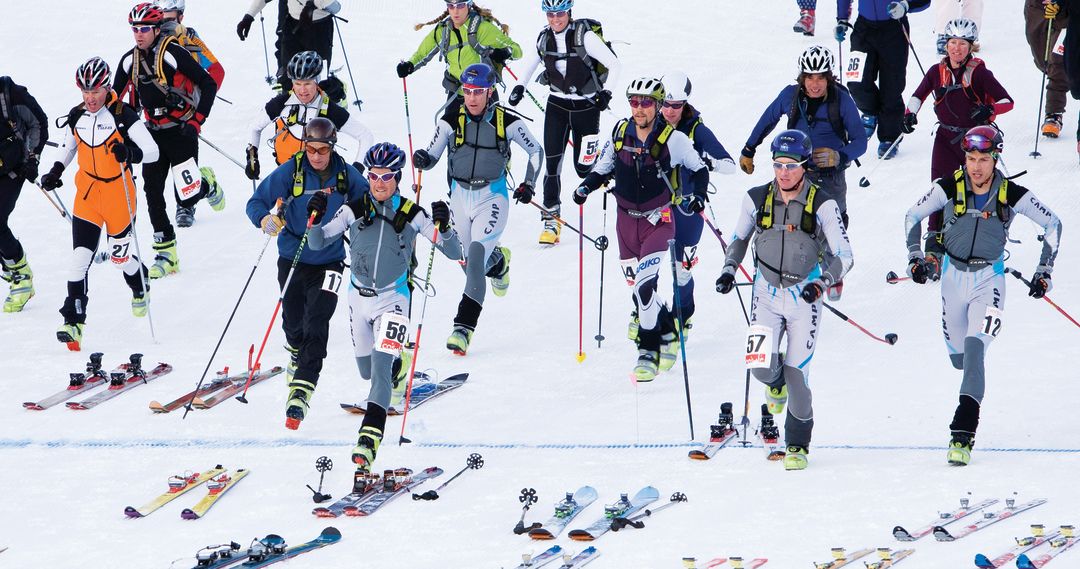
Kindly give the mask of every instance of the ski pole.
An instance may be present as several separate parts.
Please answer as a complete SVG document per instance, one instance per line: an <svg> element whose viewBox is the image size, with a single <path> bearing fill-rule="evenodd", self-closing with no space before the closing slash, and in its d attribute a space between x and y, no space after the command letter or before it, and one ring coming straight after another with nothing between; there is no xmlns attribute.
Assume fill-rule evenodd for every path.
<svg viewBox="0 0 1080 569"><path fill-rule="evenodd" d="M361 110L363 101L359 98L352 71L347 52L337 19L335 19L334 22L335 29L338 33L339 41L341 44L342 50L350 80L350 83L353 89L354 99L353 104L357 107L357 111Z"/></svg>
<svg viewBox="0 0 1080 569"><path fill-rule="evenodd" d="M439 498L438 491L444 488L461 475L468 470L477 470L483 467L484 463L482 456L478 453L471 453L467 459L466 466L459 471L453 476L434 490L429 490L421 494L412 493L413 500L435 500Z"/></svg>
<svg viewBox="0 0 1080 569"><path fill-rule="evenodd" d="M264 18L260 10L259 19L260 17L260 25L262 33L262 37L264 50L264 60L266 71L265 81L268 85L272 85L274 77L272 75L270 71L268 59L268 50L265 29Z"/></svg>
<svg viewBox="0 0 1080 569"><path fill-rule="evenodd" d="M315 219L316 212L312 211L308 218L305 229L296 252L289 271L283 284L280 295L265 333L253 366L251 366L243 391L236 399L247 404L246 394L252 382L253 377L259 372L261 358L270 333L280 310L289 285L298 265Z"/></svg>
<svg viewBox="0 0 1080 569"><path fill-rule="evenodd" d="M1076 320L1063 309L1051 300L1048 296L1045 295L1041 298L1052 306L1060 313L1076 326L1080 327L1080 323ZM1007 271L1030 288L1031 286L1031 282L1023 277L1022 273L1015 269L1007 268Z"/></svg>
<svg viewBox="0 0 1080 569"><path fill-rule="evenodd" d="M62 217L71 223L73 221L70 213L59 196L54 200L49 191L42 186L40 180L34 183L42 192L51 205L60 213Z"/></svg>
<svg viewBox="0 0 1080 569"><path fill-rule="evenodd" d="M577 356L577 362L582 363L586 356L583 350L583 249L584 237L582 233L579 233L579 322L579 350ZM579 204L579 225L584 228L583 213L584 204Z"/></svg>
<svg viewBox="0 0 1080 569"><path fill-rule="evenodd" d="M409 150L409 161L411 169L414 193L418 193L418 186L416 170L415 166L412 162L412 157L414 153L413 141L411 123L411 118L409 110L409 103L407 87L407 79L403 76L402 83L404 99L405 113Z"/></svg>
<svg viewBox="0 0 1080 569"><path fill-rule="evenodd" d="M911 40L907 28L902 21L897 21L900 26L908 45L913 55L923 76L927 75L924 67L923 67Z"/></svg>
<svg viewBox="0 0 1080 569"><path fill-rule="evenodd" d="M829 304L823 301L823 306L840 318L853 326L868 336L880 342L891 345L895 345L898 340L898 335L894 333L886 333L883 338L877 336L851 319L845 314Z"/></svg>
<svg viewBox="0 0 1080 569"><path fill-rule="evenodd" d="M125 194L125 201L129 215L131 232L135 243L136 253L139 258L139 265L138 269L143 296L147 304L147 316L153 342L157 343L156 336L148 294L147 279L148 275L142 271L145 266L143 263L144 258L141 253L141 249L135 225L135 211L131 204L129 193L129 188L127 179L127 175L132 169L130 164L126 160L123 164L123 169L121 176ZM135 193L132 189L131 193Z"/></svg>
<svg viewBox="0 0 1080 569"><path fill-rule="evenodd" d="M889 271L886 276L886 282L889 284L896 284L903 281L911 280L911 277L900 277L897 273L893 271Z"/></svg>
<svg viewBox="0 0 1080 569"><path fill-rule="evenodd" d="M231 162L242 169L246 169L245 165L240 162L225 152L220 148L204 137L199 133L198 138Z"/></svg>
<svg viewBox="0 0 1080 569"><path fill-rule="evenodd" d="M628 518L626 517L617 517L613 519L610 528L613 531L618 531L626 527L633 527L639 529L644 528L644 524L641 520L675 504L688 501L686 495L680 492L676 492L671 495L669 502L653 509L645 509L643 512Z"/></svg>
<svg viewBox="0 0 1080 569"><path fill-rule="evenodd" d="M185 410L182 419L186 417L192 406L195 395L201 387L234 317L267 248L273 237L268 235L263 244L246 281L222 332L216 344L192 395L192 399L184 406ZM280 214L281 200L280 197L275 207Z"/></svg>
<svg viewBox="0 0 1080 569"><path fill-rule="evenodd" d="M597 347L600 348L602 342L605 338L602 332L602 328L604 280L604 265L606 247L601 249L600 270L599 310L598 311L598 332L594 338L597 342ZM603 192L603 213L602 236L606 239L606 229L607 209L608 191Z"/></svg>
<svg viewBox="0 0 1080 569"><path fill-rule="evenodd" d="M841 73L839 74L840 82L843 87L844 84L844 72L847 66L844 62L843 55L843 43L841 40L837 40L838 46L838 61L841 67Z"/></svg>
<svg viewBox="0 0 1080 569"><path fill-rule="evenodd" d="M513 530L513 534L520 535L532 530L543 526L540 522L535 522L527 527L524 524L524 519L526 514L530 507L538 501L536 490L533 488L523 488L518 499L523 505L521 517Z"/></svg>
<svg viewBox="0 0 1080 569"><path fill-rule="evenodd" d="M866 176L860 177L859 186L865 188L871 186L870 178L885 161L884 159L879 159L875 165ZM895 148L905 136L905 133L901 133L898 137L886 151L883 156L890 156Z"/></svg>
<svg viewBox="0 0 1080 569"><path fill-rule="evenodd" d="M671 260L671 268L673 279L674 297L674 301L676 309L676 315L680 323L678 330L678 336L681 354L686 400L691 441L695 440L687 363L686 359L685 340L685 321L683 318L682 305L680 296L681 288L678 282L676 263L676 241L671 238L668 242L669 253Z"/></svg>
<svg viewBox="0 0 1080 569"><path fill-rule="evenodd" d="M534 201L530 201L529 204L537 208L564 226L577 233L586 240L590 241L598 250L603 251L609 246L609 242L606 236L601 236L595 239L583 233L582 230L565 221L552 211L545 208Z"/></svg>
<svg viewBox="0 0 1080 569"><path fill-rule="evenodd" d="M1038 146L1040 137L1039 128L1041 124L1047 78L1047 73L1049 62L1052 35L1053 18L1047 20L1047 29L1046 33L1047 37L1044 55L1044 61L1042 77L1042 81L1040 89L1040 98L1037 117L1037 121L1034 150L1028 155L1036 158L1042 156L1038 151Z"/></svg>
<svg viewBox="0 0 1080 569"><path fill-rule="evenodd" d="M405 428L407 424L407 418L410 407L412 388L420 344L422 328L428 297L428 289L431 281L433 264L435 256L436 245L438 241L438 226L436 225L433 233L431 250L429 256L424 285L424 297L421 306L420 318L417 323L416 337L406 390L405 407L403 413L401 430L399 436L398 446L411 441L405 437Z"/></svg>
<svg viewBox="0 0 1080 569"><path fill-rule="evenodd" d="M541 112L546 112L544 107L526 86L525 92L528 96ZM517 76L508 65L504 65L504 68L508 71L515 81L518 81L520 84L520 80Z"/></svg>

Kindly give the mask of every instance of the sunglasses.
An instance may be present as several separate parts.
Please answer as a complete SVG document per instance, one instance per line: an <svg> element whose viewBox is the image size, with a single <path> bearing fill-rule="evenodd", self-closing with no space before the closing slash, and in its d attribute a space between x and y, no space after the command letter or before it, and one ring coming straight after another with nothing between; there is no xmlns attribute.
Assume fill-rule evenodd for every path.
<svg viewBox="0 0 1080 569"><path fill-rule="evenodd" d="M631 96L628 101L631 108L651 108L655 106L656 100L650 97L640 96Z"/></svg>
<svg viewBox="0 0 1080 569"><path fill-rule="evenodd" d="M773 161L773 168L776 170L788 171L792 171L803 166L806 162L806 160L790 163Z"/></svg>
<svg viewBox="0 0 1080 569"><path fill-rule="evenodd" d="M662 104L663 108L668 108L676 110L680 110L686 105L686 101L666 101Z"/></svg>
<svg viewBox="0 0 1080 569"><path fill-rule="evenodd" d="M462 87L463 94L471 96L478 96L487 94L489 88L482 88L478 87L476 88Z"/></svg>
<svg viewBox="0 0 1080 569"><path fill-rule="evenodd" d="M399 172L393 171L381 175L370 171L367 172L367 177L369 181L373 182L377 181L388 182L396 178L399 174Z"/></svg>
<svg viewBox="0 0 1080 569"><path fill-rule="evenodd" d="M465 2L446 2L446 6L448 10L455 10L464 9L468 7L471 3L471 1L467 1Z"/></svg>
<svg viewBox="0 0 1080 569"><path fill-rule="evenodd" d="M308 143L305 147L306 152L308 153L320 155L320 156L329 154L332 149L330 145L320 147L316 147Z"/></svg>
<svg viewBox="0 0 1080 569"><path fill-rule="evenodd" d="M980 134L972 134L964 136L961 145L963 152L981 151L979 152L989 152L998 150L994 141Z"/></svg>
<svg viewBox="0 0 1080 569"><path fill-rule="evenodd" d="M146 25L148 26L131 26L132 31L138 33L148 33L152 31L157 26L152 26Z"/></svg>
<svg viewBox="0 0 1080 569"><path fill-rule="evenodd" d="M567 11L556 11L554 12L547 12L546 15L548 19L557 18L561 18L566 16L570 13Z"/></svg>

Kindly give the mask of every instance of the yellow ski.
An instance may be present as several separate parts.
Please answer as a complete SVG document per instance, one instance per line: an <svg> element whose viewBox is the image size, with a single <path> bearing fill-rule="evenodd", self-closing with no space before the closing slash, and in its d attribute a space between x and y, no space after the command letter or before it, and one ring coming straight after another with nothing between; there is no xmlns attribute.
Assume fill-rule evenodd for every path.
<svg viewBox="0 0 1080 569"><path fill-rule="evenodd" d="M230 476L226 472L210 480L207 485L209 491L207 495L194 506L183 510L180 516L184 519L198 519L205 515L208 510L215 504L217 500L233 486L248 474L250 470L244 469L238 469Z"/></svg>
<svg viewBox="0 0 1080 569"><path fill-rule="evenodd" d="M125 508L125 515L131 518L138 518L146 516L197 486L226 471L220 464L213 468L202 473L194 473L172 476L169 480L169 490L152 501L138 508L130 506Z"/></svg>

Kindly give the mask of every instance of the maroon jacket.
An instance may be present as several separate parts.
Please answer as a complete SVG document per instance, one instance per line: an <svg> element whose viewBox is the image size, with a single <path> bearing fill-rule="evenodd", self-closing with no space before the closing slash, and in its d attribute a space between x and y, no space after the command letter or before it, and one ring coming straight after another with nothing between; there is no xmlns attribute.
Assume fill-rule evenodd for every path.
<svg viewBox="0 0 1080 569"><path fill-rule="evenodd" d="M984 104L992 105L995 113L989 118L992 122L998 115L1013 109L1014 103L1009 94L980 59L969 56L967 63L958 69L951 69L947 57L929 69L912 96L922 102L933 93L934 99L934 109L940 123L950 126L965 129L980 125L970 117L976 106ZM913 113L911 101L908 103L908 111Z"/></svg>

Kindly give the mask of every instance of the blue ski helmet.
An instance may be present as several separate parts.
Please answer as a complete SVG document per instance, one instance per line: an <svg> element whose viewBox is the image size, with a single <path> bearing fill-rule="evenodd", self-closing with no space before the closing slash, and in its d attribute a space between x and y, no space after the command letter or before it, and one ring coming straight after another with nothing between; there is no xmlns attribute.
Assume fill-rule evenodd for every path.
<svg viewBox="0 0 1080 569"><path fill-rule="evenodd" d="M364 157L363 163L366 168L385 168L400 173L406 164L406 156L403 150L394 144L387 142L382 142L371 146Z"/></svg>
<svg viewBox="0 0 1080 569"><path fill-rule="evenodd" d="M482 63L477 63L469 66L463 71L460 77L460 81L464 87L473 88L493 88L497 81L495 73L489 65Z"/></svg>
<svg viewBox="0 0 1080 569"><path fill-rule="evenodd" d="M572 9L574 4L573 0L541 0L541 8L546 13L551 12L568 11Z"/></svg>
<svg viewBox="0 0 1080 569"><path fill-rule="evenodd" d="M799 161L805 161L809 159L812 153L812 144L808 135L800 130L790 129L779 133L773 140L771 144L771 150L773 158L786 157Z"/></svg>

